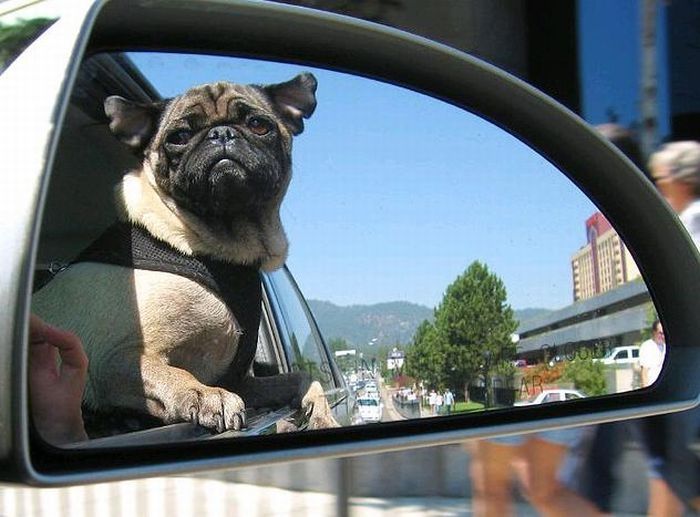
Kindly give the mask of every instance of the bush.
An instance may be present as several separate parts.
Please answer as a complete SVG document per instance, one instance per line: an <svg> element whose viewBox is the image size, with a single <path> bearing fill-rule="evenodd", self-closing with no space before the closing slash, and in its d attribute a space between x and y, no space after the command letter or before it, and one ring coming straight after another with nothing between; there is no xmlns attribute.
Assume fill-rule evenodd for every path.
<svg viewBox="0 0 700 517"><path fill-rule="evenodd" d="M575 388L583 392L589 396L601 395L606 394L605 371L605 366L600 362L587 357L586 359L578 359L565 363L562 375L561 380L574 383Z"/></svg>
<svg viewBox="0 0 700 517"><path fill-rule="evenodd" d="M554 384L561 379L564 368L564 363L557 363L551 366L545 363L540 363L533 367L530 367L526 369L523 375L523 380L529 385L549 385Z"/></svg>

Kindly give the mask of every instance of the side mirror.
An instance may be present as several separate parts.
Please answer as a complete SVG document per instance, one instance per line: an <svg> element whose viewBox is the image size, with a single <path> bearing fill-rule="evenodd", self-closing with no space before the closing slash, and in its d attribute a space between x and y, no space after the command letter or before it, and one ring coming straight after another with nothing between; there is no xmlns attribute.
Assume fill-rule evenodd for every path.
<svg viewBox="0 0 700 517"><path fill-rule="evenodd" d="M700 323L694 310L700 286L700 258L673 213L633 165L577 117L530 86L463 53L405 33L345 18L271 3L188 3L104 1L60 19L0 77L0 103L7 114L20 103L27 108L0 137L2 156L10 157L17 174L2 181L0 209L6 225L0 235L7 274L0 280L5 308L0 315L0 475L4 481L51 485L141 476L448 443L494 434L596 422L688 408L694 405L700 391L698 342ZM164 152L174 164L184 161L190 139L217 143L223 148L267 138L265 149L289 149L292 135L299 135L297 152L323 111L322 87L308 74L294 74L248 89L209 86L195 92L193 102L156 100L152 84L130 70L123 54L133 51L225 55L293 63L322 71L339 70L360 81L378 80L436 100L479 121L480 128L493 127L499 138L511 138L519 159L539 160L540 173L562 183L606 216L629 251L644 281L629 285L629 297L649 297L663 321L670 344L662 377L652 388L551 404L534 404L485 412L466 412L420 420L427 397L417 387L406 401L405 418L375 426L344 427L271 434L272 428L305 407L313 419L321 398L283 401L271 412L248 415L237 399L235 417L220 422L191 417L187 403L180 422L165 414L162 420L177 427L124 435L61 447L51 446L34 430L28 402L28 357L29 313L45 306L32 294L37 265L57 254L78 250L102 232L112 212L86 210L86 202L105 207L110 181L118 182L122 171L144 162L143 154ZM273 388L265 369L274 359L277 369L296 379L304 373L319 381L328 405L351 421L354 402L386 388L375 381L376 366L401 370L403 356L370 359L371 368L356 368L364 359L341 348L332 355L284 262L284 239L277 232L276 251L254 265L266 270L251 308L263 311L261 327L245 327L258 338L242 362L227 358L237 376L231 385L254 398L251 386ZM213 173L230 179L233 194L225 199L184 198L190 177L178 184L177 168L153 169L152 183L169 196L167 206L196 226L204 220L216 225L236 211L225 202L234 197L239 206L246 204L232 184L245 176L231 156L223 153L210 167ZM92 99L94 82L80 83L80 68L93 66L94 74L115 72L110 88L140 95L126 100L122 91L103 92L109 99L104 117L98 106L74 111L70 104L77 94ZM493 402L492 367L503 362L513 369L524 360L487 353L475 365L474 394L481 386L485 401ZM109 178L83 173L87 183L75 186L73 169L65 166L68 152L79 158L98 153L98 160L111 165ZM132 306L142 321L153 316L141 313L138 301L152 293L130 277L131 289L110 289L117 315ZM262 201L279 204L288 178L276 165L288 155L263 169L278 174L263 188ZM107 385L98 383L99 373L91 372L92 396L148 375L127 367ZM450 177L452 192L490 177L457 171ZM60 215L69 212L75 217L94 212L96 218L68 227L78 232L66 232ZM74 135L93 131L109 152L82 145ZM112 338L123 319L114 317L92 339ZM139 157L118 151L118 141L107 133L108 127L133 145ZM428 165L439 164L450 150L427 150ZM184 254L198 255L198 244L186 239L177 242ZM165 293L189 296L196 288L180 283ZM151 122L172 115L173 127L156 131ZM373 137L376 152L389 145L386 132ZM415 130L436 127L445 119L427 117ZM75 312L63 297L51 302L67 315ZM426 233L455 222L431 218ZM324 198L299 195L298 210ZM201 378L209 372L183 369L182 379ZM158 331L167 333L182 322L176 315ZM565 358L567 350L555 349L548 359ZM418 196L404 203L407 213L418 204ZM138 403L158 406L159 401L143 396ZM463 326L463 320L448 320L446 329ZM156 391L168 381L160 377L152 382ZM202 122L203 115L217 120L215 128ZM196 422L225 433L203 432ZM378 184L376 178L367 182L366 193ZM528 347L543 349L534 336ZM332 230L338 234L349 228L339 224ZM213 310L202 310L201 319L211 317ZM256 381L247 383L251 364ZM418 330L429 340L431 329ZM335 164L330 156L327 169L332 172ZM341 139L344 131L329 126ZM432 207L442 204L435 193ZM320 153L306 146L304 153ZM341 358L352 366L341 368Z"/></svg>

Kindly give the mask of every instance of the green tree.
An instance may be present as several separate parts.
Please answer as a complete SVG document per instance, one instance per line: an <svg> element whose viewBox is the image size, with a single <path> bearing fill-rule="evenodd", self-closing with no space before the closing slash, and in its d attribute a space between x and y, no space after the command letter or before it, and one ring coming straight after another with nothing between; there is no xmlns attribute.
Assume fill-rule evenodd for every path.
<svg viewBox="0 0 700 517"><path fill-rule="evenodd" d="M353 348L344 338L335 337L337 338L332 338L328 341L328 345L332 352L335 352L345 350L349 350Z"/></svg>
<svg viewBox="0 0 700 517"><path fill-rule="evenodd" d="M592 358L582 358L565 363L564 369L561 378L562 381L573 383L576 389L580 390L588 396L602 395L607 394L605 378L605 366L602 362L593 360Z"/></svg>
<svg viewBox="0 0 700 517"><path fill-rule="evenodd" d="M492 398L490 386L493 375L504 377L512 376L514 369L510 364L515 355L515 345L510 338L517 326L512 310L506 302L507 294L503 282L484 265L476 261L448 287L441 303L436 310L434 323L425 320L417 329L412 346L408 349L406 359L406 373L434 388L449 387L457 392L462 389L466 392L469 384L479 376L483 377L487 388L487 406L491 404Z"/></svg>
<svg viewBox="0 0 700 517"><path fill-rule="evenodd" d="M435 326L425 319L419 326L414 337L412 346L409 347L406 353L404 370L406 374L422 381L430 387L437 387L444 384L447 380L445 362L447 349L446 344L442 342Z"/></svg>
<svg viewBox="0 0 700 517"><path fill-rule="evenodd" d="M515 345L510 337L518 326L511 308L506 302L507 294L503 281L479 261L475 261L447 289L443 299L436 311L435 324L438 343L447 343L446 354L443 360L447 368L450 385L459 382L466 388L477 376L483 377L487 390L486 407L493 405L490 386L492 375L515 357Z"/></svg>

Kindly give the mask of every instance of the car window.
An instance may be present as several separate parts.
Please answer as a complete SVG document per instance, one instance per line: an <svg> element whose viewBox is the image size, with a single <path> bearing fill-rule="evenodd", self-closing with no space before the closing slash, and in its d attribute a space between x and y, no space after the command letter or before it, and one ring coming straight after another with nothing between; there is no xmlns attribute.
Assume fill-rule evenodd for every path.
<svg viewBox="0 0 700 517"><path fill-rule="evenodd" d="M329 358L325 352L321 337L316 328L315 324L298 288L286 268L268 274L271 293L274 298L273 306L283 323L284 332L282 337L287 351L291 371L307 371L314 380L318 380L327 390L336 387L334 376Z"/></svg>
<svg viewBox="0 0 700 517"><path fill-rule="evenodd" d="M566 393L565 395L565 399L568 400L572 400L580 398L582 398L577 395L572 393Z"/></svg>
<svg viewBox="0 0 700 517"><path fill-rule="evenodd" d="M632 357L634 358L638 358L639 356L639 350L637 349L633 349L632 352Z"/></svg>
<svg viewBox="0 0 700 517"><path fill-rule="evenodd" d="M622 350L624 351L619 351L615 358L616 359L624 359L628 358L628 354L627 350Z"/></svg>

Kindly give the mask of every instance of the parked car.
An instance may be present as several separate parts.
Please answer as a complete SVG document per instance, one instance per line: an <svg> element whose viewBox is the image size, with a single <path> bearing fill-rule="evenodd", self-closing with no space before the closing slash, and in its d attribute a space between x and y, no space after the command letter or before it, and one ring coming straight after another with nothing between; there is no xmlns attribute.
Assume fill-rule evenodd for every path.
<svg viewBox="0 0 700 517"><path fill-rule="evenodd" d="M604 357L595 360L601 362L606 365L634 365L639 363L639 354L640 346L636 345L630 345L628 346L619 346L613 348L606 353Z"/></svg>
<svg viewBox="0 0 700 517"><path fill-rule="evenodd" d="M587 396L578 390L570 389L545 389L525 400L517 402L513 405L518 406L527 406L552 402L556 402L580 399Z"/></svg>
<svg viewBox="0 0 700 517"><path fill-rule="evenodd" d="M383 412L383 404L378 397L370 396L363 396L356 400L360 416L365 423L376 423L381 421Z"/></svg>

